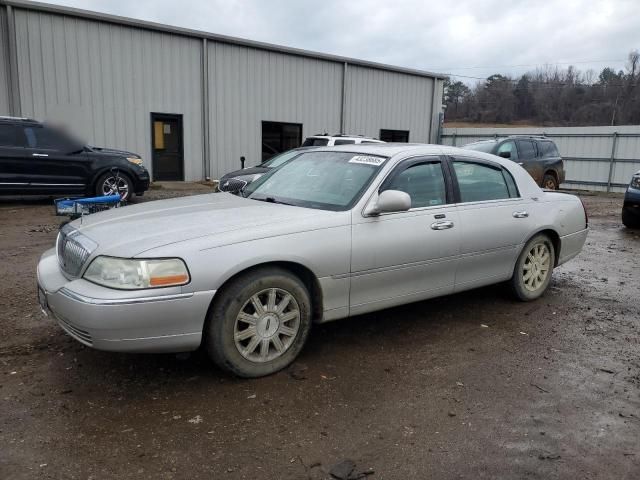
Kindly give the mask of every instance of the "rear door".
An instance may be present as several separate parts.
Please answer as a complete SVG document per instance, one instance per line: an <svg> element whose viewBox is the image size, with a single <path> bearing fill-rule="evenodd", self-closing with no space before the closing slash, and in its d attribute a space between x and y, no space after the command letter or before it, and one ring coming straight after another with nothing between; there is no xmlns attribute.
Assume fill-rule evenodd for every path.
<svg viewBox="0 0 640 480"><path fill-rule="evenodd" d="M20 193L26 189L28 185L28 181L25 171L23 167L25 160L26 153L25 149L26 141L23 134L22 129L15 125L7 123L0 123L0 192L9 193Z"/></svg>
<svg viewBox="0 0 640 480"><path fill-rule="evenodd" d="M477 159L473 157L458 156L451 159L457 198L457 212L459 216L458 233L460 237L460 259L458 263L455 281L455 291L463 290L508 279L512 273L520 246L534 226L529 207L531 201L520 197L516 184L509 172L497 163Z"/></svg>
<svg viewBox="0 0 640 480"><path fill-rule="evenodd" d="M520 139L516 141L518 149L519 158L518 163L520 163L534 179L538 185L542 184L544 173L543 163L537 156L536 146L534 141L526 139Z"/></svg>
<svg viewBox="0 0 640 480"><path fill-rule="evenodd" d="M448 170L439 157L424 157L404 161L395 168L380 187L379 192L387 190L399 190L408 193L412 201L412 207L409 211L388 213L365 218L360 211L353 211L351 286L350 300L351 314L362 313L380 308L450 293L453 289L459 242L458 221L456 209L454 205Z"/></svg>
<svg viewBox="0 0 640 480"><path fill-rule="evenodd" d="M43 125L29 125L22 128L26 138L25 157L22 168L29 183L29 190L35 193L83 193L87 187L87 182L91 172L91 161L80 145L59 131Z"/></svg>

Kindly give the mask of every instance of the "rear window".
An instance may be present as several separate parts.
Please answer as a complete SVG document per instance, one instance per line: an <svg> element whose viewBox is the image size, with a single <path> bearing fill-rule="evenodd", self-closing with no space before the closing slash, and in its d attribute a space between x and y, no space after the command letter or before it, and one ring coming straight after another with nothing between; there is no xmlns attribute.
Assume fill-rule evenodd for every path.
<svg viewBox="0 0 640 480"><path fill-rule="evenodd" d="M491 153L497 143L492 141L490 142L483 142L473 143L463 146L464 149L478 151L486 153Z"/></svg>
<svg viewBox="0 0 640 480"><path fill-rule="evenodd" d="M329 140L325 138L316 138L310 137L306 139L305 140L302 145L303 147L322 146L327 146Z"/></svg>
<svg viewBox="0 0 640 480"><path fill-rule="evenodd" d="M351 144L355 144L355 140L343 139L338 139L334 141L334 145L342 145Z"/></svg>

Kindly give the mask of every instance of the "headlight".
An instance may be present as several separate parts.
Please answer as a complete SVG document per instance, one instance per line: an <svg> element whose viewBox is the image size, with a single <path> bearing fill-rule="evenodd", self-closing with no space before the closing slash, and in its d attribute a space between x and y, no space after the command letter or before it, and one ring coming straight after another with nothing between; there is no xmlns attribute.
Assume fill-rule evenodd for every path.
<svg viewBox="0 0 640 480"><path fill-rule="evenodd" d="M256 180L261 177L264 173L256 173L258 174L241 175L234 178L237 180L243 181L249 183L250 183Z"/></svg>
<svg viewBox="0 0 640 480"><path fill-rule="evenodd" d="M140 157L128 157L125 159L131 163L138 165L142 165L143 161Z"/></svg>
<svg viewBox="0 0 640 480"><path fill-rule="evenodd" d="M632 177L631 183L630 184L631 188L638 189L640 189L640 175Z"/></svg>
<svg viewBox="0 0 640 480"><path fill-rule="evenodd" d="M109 288L133 290L185 285L191 280L185 263L180 259L175 258L169 259L148 259L142 260L100 256L93 260L84 275L84 279Z"/></svg>

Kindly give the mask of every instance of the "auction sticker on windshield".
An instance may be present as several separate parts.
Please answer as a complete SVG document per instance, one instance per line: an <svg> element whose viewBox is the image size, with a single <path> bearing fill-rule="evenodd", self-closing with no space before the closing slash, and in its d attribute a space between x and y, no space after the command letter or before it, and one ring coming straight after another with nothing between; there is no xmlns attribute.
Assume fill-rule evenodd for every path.
<svg viewBox="0 0 640 480"><path fill-rule="evenodd" d="M356 163L377 166L381 165L385 160L386 158L373 156L358 155L351 158L348 163Z"/></svg>

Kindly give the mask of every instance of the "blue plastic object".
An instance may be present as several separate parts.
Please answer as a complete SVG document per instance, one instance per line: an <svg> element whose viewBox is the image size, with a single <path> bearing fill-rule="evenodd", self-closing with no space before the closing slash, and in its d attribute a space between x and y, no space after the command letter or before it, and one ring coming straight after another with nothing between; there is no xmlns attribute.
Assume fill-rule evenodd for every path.
<svg viewBox="0 0 640 480"><path fill-rule="evenodd" d="M87 198L63 198L54 200L56 215L64 215L74 218L120 206L121 197L118 193L113 195Z"/></svg>

